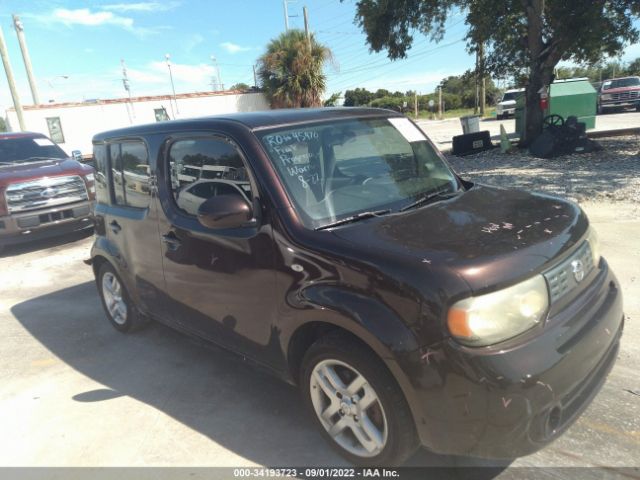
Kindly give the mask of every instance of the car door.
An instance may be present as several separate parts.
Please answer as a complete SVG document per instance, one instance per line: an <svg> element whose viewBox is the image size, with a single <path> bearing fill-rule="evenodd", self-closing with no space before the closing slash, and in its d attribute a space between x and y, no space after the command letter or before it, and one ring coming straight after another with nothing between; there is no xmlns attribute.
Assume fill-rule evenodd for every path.
<svg viewBox="0 0 640 480"><path fill-rule="evenodd" d="M177 189L171 181L173 168L177 172L183 171L183 166L197 162L205 166L234 167L238 172L228 182L247 186L249 174L245 158L236 145L223 137L212 135L181 136L167 141L159 187L166 197L162 202L163 214L160 219L163 263L167 292L175 320L189 331L261 361L272 355L278 345L275 324L275 291L274 250L271 226L268 216L264 215L247 225L239 228L215 230L203 226L196 218L197 211L189 207L192 202L180 203ZM213 181L200 181L193 187L197 195L244 194L238 189L225 184L223 189ZM250 201L259 206L260 198L255 183L251 182ZM189 192L190 186L183 185L181 190Z"/></svg>
<svg viewBox="0 0 640 480"><path fill-rule="evenodd" d="M157 208L154 196L155 190L151 180L150 157L147 144L141 139L129 139L108 141L105 146L111 187L109 207L103 209L99 201L96 215L100 217L109 244L114 246L112 253L117 263L118 270L125 279L136 301L143 311L159 319L166 319L165 310L162 305L163 294L165 287L158 229Z"/></svg>

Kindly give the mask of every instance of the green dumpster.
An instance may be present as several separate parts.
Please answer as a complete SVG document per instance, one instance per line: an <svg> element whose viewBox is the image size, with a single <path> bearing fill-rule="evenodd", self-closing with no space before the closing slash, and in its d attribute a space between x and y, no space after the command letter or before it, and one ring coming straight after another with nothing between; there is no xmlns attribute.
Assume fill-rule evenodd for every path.
<svg viewBox="0 0 640 480"><path fill-rule="evenodd" d="M558 80L550 85L549 100L549 106L544 116L553 114L560 115L565 119L570 116L576 116L579 122L585 123L587 129L591 129L595 128L596 109L597 101L597 92L588 80L589 79L576 79Z"/></svg>
<svg viewBox="0 0 640 480"><path fill-rule="evenodd" d="M575 79L558 80L551 84L549 90L549 107L545 112L545 116L553 114L559 115L564 119L572 115L577 117L579 122L584 122L587 130L595 128L595 122L597 98L597 92L586 78ZM525 129L526 109L526 99L525 95L521 95L516 99L515 122L515 131L522 135Z"/></svg>

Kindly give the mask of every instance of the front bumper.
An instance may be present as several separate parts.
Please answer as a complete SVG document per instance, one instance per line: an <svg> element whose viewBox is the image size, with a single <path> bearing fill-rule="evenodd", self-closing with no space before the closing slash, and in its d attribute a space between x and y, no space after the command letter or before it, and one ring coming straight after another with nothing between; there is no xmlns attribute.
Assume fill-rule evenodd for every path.
<svg viewBox="0 0 640 480"><path fill-rule="evenodd" d="M0 217L0 246L4 246L22 243L26 241L47 238L93 227L93 201L83 201L66 205L62 205L51 208L23 212Z"/></svg>
<svg viewBox="0 0 640 480"><path fill-rule="evenodd" d="M623 327L622 299L617 281L603 259L595 280L565 308L547 321L547 327L533 339L507 349L487 348L482 349L466 348L450 340L421 354L422 366L419 379L413 370L413 412L419 411L417 426L421 442L428 448L438 453L497 458L513 458L533 453L551 442L570 426L588 406L603 384L616 359Z"/></svg>
<svg viewBox="0 0 640 480"><path fill-rule="evenodd" d="M632 107L636 107L640 106L640 99L633 99L635 100L628 99L630 100L625 100L601 101L600 104L601 108L609 108Z"/></svg>

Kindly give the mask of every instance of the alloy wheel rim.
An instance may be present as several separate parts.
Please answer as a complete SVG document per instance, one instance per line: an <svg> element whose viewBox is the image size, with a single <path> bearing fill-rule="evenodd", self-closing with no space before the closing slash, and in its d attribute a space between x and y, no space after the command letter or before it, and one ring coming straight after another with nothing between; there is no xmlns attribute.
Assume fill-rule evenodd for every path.
<svg viewBox="0 0 640 480"><path fill-rule="evenodd" d="M127 318L127 306L125 300L124 302L122 287L119 281L113 273L107 271L102 278L102 289L103 295L108 312L114 322L119 325L125 325Z"/></svg>
<svg viewBox="0 0 640 480"><path fill-rule="evenodd" d="M360 457L373 457L381 453L386 445L388 437L388 425L384 409L378 395L364 376L353 367L339 360L329 359L319 362L313 369L310 380L310 394L314 410L319 420L327 432L337 444L350 453Z"/></svg>

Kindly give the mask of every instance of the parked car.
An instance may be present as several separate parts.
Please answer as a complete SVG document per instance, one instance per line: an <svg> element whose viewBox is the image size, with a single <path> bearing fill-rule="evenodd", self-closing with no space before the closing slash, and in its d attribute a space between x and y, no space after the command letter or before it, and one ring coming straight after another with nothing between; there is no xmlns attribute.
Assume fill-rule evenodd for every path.
<svg viewBox="0 0 640 480"><path fill-rule="evenodd" d="M518 96L523 94L526 89L522 88L520 89L514 89L508 90L504 93L502 98L500 102L496 105L496 114L498 120L502 119L507 118L515 115L516 103Z"/></svg>
<svg viewBox="0 0 640 480"><path fill-rule="evenodd" d="M617 108L627 108L632 107L640 112L640 77L636 76L617 78L603 81L599 89L597 109L599 115L604 113L606 109Z"/></svg>
<svg viewBox="0 0 640 480"><path fill-rule="evenodd" d="M325 108L256 112L131 127L94 136L96 166L110 181L97 187L96 236L90 260L108 321L120 332L131 332L151 318L215 343L261 365L288 382L299 385L306 406L325 439L354 464L398 465L420 445L442 454L511 458L532 453L555 439L573 423L598 392L615 361L624 322L620 285L599 250L596 235L582 209L572 202L545 195L472 183L457 176L423 132L405 116L383 109ZM173 173L197 156L206 164L229 165L245 171L251 195L236 190L215 191L192 212L182 206ZM148 164L153 187L142 203L121 201L111 173L116 152L138 150L137 164Z"/></svg>
<svg viewBox="0 0 640 480"><path fill-rule="evenodd" d="M69 157L63 150L44 135L37 133L0 133L0 251L6 246L34 239L63 234L93 227L91 213L95 189L94 169Z"/></svg>

